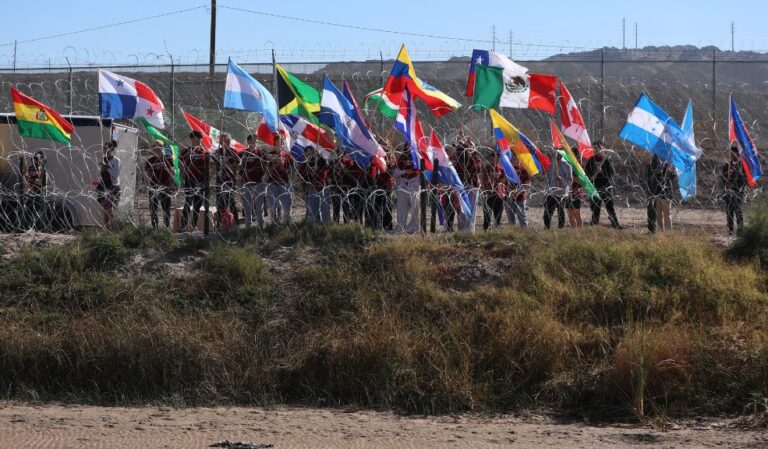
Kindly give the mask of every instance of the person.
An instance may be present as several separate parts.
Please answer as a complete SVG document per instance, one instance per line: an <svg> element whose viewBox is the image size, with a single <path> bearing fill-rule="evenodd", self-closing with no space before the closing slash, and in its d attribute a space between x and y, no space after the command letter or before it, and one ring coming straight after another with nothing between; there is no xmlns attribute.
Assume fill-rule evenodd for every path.
<svg viewBox="0 0 768 449"><path fill-rule="evenodd" d="M667 231L671 230L670 206L674 196L673 180L676 176L674 170L667 162L663 161L654 154L647 168L647 176L648 207L647 211L649 231L653 233L658 229L662 231Z"/></svg>
<svg viewBox="0 0 768 449"><path fill-rule="evenodd" d="M244 219L246 228L250 228L253 224L253 219L256 219L257 228L264 228L264 216L266 200L266 186L263 180L265 172L264 167L264 152L263 148L257 145L256 137L253 135L248 135L246 139L247 148L243 153L240 161L241 197L243 208Z"/></svg>
<svg viewBox="0 0 768 449"><path fill-rule="evenodd" d="M220 134L220 144L216 154L217 171L217 175L219 187L217 198L217 212L219 225L222 224L228 214L232 215L232 222L236 227L239 220L238 211L236 203L237 181L238 168L240 164L240 157L231 145L231 136L226 133Z"/></svg>
<svg viewBox="0 0 768 449"><path fill-rule="evenodd" d="M366 170L357 162L347 154L341 157L340 162L337 166L338 172L338 176L341 181L342 201L342 210L344 217L344 222L356 221L363 225L364 219L364 211L366 199L364 195L364 187L367 183L366 176Z"/></svg>
<svg viewBox="0 0 768 449"><path fill-rule="evenodd" d="M327 188L327 195L330 201L332 221L337 224L341 222L342 212L342 205L344 193L343 188L343 167L341 161L343 154L340 147L337 147L337 151L332 151L329 161L329 167L330 171L329 184Z"/></svg>
<svg viewBox="0 0 768 449"><path fill-rule="evenodd" d="M114 225L114 208L119 204L120 194L120 159L115 156L114 152L117 147L117 143L114 139L103 144L103 155L99 162L99 169L101 180L97 185L98 201L104 211L103 224L106 229L113 229Z"/></svg>
<svg viewBox="0 0 768 449"><path fill-rule="evenodd" d="M281 136L277 136L274 145L270 150L265 157L266 161L266 171L264 177L267 187L268 210L273 224L287 224L291 222L292 198L290 187L290 157L288 153L282 150Z"/></svg>
<svg viewBox="0 0 768 449"><path fill-rule="evenodd" d="M190 146L183 149L181 156L183 163L183 168L182 173L183 181L184 205L182 215L182 230L186 230L190 223L193 231L197 228L199 214L200 210L208 200L206 188L206 159L208 155L202 144L203 134L196 130L191 132L189 136L190 142ZM191 224L189 219L191 216Z"/></svg>
<svg viewBox="0 0 768 449"><path fill-rule="evenodd" d="M305 220L311 223L325 222L330 220L330 209L329 204L324 195L329 176L329 168L325 159L318 156L314 147L308 146L305 150L305 155L306 159L299 167L299 173L302 180L305 196L306 211Z"/></svg>
<svg viewBox="0 0 768 449"><path fill-rule="evenodd" d="M438 190L439 192L439 203L442 210L445 229L448 232L453 232L454 224L457 212L462 213L461 209L459 192L453 187L449 185L440 185ZM454 145L446 145L445 150L448 157L451 162L456 166L456 149Z"/></svg>
<svg viewBox="0 0 768 449"><path fill-rule="evenodd" d="M572 168L564 159L560 153L556 152L554 157L550 164L549 168L546 172L548 186L545 201L544 215L543 217L545 228L550 229L553 211L557 211L558 228L563 228L565 225L565 215L564 206L565 198L569 195L573 177Z"/></svg>
<svg viewBox="0 0 768 449"><path fill-rule="evenodd" d="M584 190L577 178L574 175L569 195L567 197L565 204L570 227L573 228L579 228L583 227L583 223L581 215L581 208L582 198L584 194Z"/></svg>
<svg viewBox="0 0 768 449"><path fill-rule="evenodd" d="M477 208L478 199L480 192L480 179L482 172L482 161L474 146L474 144L469 136L465 136L461 131L455 142L456 152L455 168L467 192L471 214L459 214L458 221L458 226L460 231L475 232L475 212Z"/></svg>
<svg viewBox="0 0 768 449"><path fill-rule="evenodd" d="M420 184L419 171L414 168L411 155L407 144L402 144L397 151L397 165L394 171L394 175L396 190L397 225L396 230L400 232L404 231L410 234L418 233L420 220Z"/></svg>
<svg viewBox="0 0 768 449"><path fill-rule="evenodd" d="M25 164L25 180L27 187L24 203L24 229L42 230L44 226L43 219L45 204L45 194L46 178L45 159L42 151L36 151L33 156L30 164Z"/></svg>
<svg viewBox="0 0 768 449"><path fill-rule="evenodd" d="M494 154L490 162L486 165L484 173L481 179L482 193L484 199L483 218L483 229L488 230L492 224L496 229L500 226L502 217L504 201L506 194L506 190L504 182L505 176L499 160L498 152Z"/></svg>
<svg viewBox="0 0 768 449"><path fill-rule="evenodd" d="M613 191L612 180L614 172L611 162L603 147L602 142L598 140L593 143L593 147L595 151L594 156L588 160L585 169L587 175L593 184L599 196L590 199L590 205L592 212L592 218L589 224L594 225L599 225L602 204L604 204L611 225L618 230L620 226L615 212L612 193Z"/></svg>
<svg viewBox="0 0 768 449"><path fill-rule="evenodd" d="M389 150L388 145L383 144L386 154L386 170L378 170L372 163L369 174L373 180L374 189L369 202L370 211L366 220L366 224L373 229L391 231L393 228L392 203L391 195L394 188L395 183L392 171L396 165L395 157Z"/></svg>
<svg viewBox="0 0 768 449"><path fill-rule="evenodd" d="M517 222L520 227L528 227L527 214L528 188L529 190L531 182L531 177L525 169L519 162L516 156L512 153L512 165L517 174L520 181L520 184L512 184L509 192L506 198L505 205L506 212L509 222L513 225Z"/></svg>
<svg viewBox="0 0 768 449"><path fill-rule="evenodd" d="M725 202L728 234L733 236L735 223L736 229L739 232L743 227L743 217L742 206L744 202L748 185L746 176L740 159L738 146L733 144L730 149L729 161L724 164L721 169L720 180L724 191L723 198Z"/></svg>
<svg viewBox="0 0 768 449"><path fill-rule="evenodd" d="M151 226L156 229L159 223L158 216L158 208L162 208L164 224L166 228L170 226L170 215L171 197L170 193L172 186L173 179L172 170L172 162L163 154L164 148L164 143L158 140L153 142L150 155L145 162L144 170L148 185L148 191L150 211Z"/></svg>

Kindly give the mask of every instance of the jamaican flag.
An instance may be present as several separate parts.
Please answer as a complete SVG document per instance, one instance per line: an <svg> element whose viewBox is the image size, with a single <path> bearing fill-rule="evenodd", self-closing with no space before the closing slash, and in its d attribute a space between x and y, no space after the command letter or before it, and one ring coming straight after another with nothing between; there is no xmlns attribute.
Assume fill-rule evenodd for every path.
<svg viewBox="0 0 768 449"><path fill-rule="evenodd" d="M275 65L279 75L277 79L278 106L280 115L299 115L305 117L315 124L319 123L314 114L320 111L320 107L321 97L320 92L294 75L288 72L279 65Z"/></svg>

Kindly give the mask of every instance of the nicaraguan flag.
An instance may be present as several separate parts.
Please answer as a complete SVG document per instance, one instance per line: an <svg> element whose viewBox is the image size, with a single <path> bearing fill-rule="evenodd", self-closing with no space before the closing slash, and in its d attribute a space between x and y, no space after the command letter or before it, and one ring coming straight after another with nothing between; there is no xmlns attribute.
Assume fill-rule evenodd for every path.
<svg viewBox="0 0 768 449"><path fill-rule="evenodd" d="M749 186L753 188L756 186L756 182L762 175L762 170L756 148L738 111L735 101L730 96L729 137L732 142L736 142L739 150L739 154Z"/></svg>
<svg viewBox="0 0 768 449"><path fill-rule="evenodd" d="M143 117L151 125L160 129L164 128L163 110L164 106L153 90L140 81L105 70L99 68L98 75L98 87L100 116L104 118L123 119L137 119Z"/></svg>
<svg viewBox="0 0 768 449"><path fill-rule="evenodd" d="M242 110L261 113L269 129L275 134L278 129L278 112L277 104L274 98L264 86L230 59L228 65L224 99L224 107L230 109Z"/></svg>
<svg viewBox="0 0 768 449"><path fill-rule="evenodd" d="M674 120L662 109L651 101L646 95L642 93L619 135L622 138L649 151L665 161L669 162L679 171L687 171L694 163L694 158L688 152L689 140Z"/></svg>
<svg viewBox="0 0 768 449"><path fill-rule="evenodd" d="M360 120L357 116L356 108L339 90L326 75L324 78L320 112L317 117L321 123L334 130L340 141L342 147L361 167L366 168L370 165L372 157L378 153L380 146L370 135L367 130L361 129Z"/></svg>

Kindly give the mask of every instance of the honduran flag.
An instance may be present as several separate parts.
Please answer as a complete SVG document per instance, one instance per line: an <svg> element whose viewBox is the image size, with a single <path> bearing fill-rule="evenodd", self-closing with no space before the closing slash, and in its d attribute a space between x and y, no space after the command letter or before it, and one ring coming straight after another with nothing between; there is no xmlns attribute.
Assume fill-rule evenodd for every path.
<svg viewBox="0 0 768 449"><path fill-rule="evenodd" d="M437 170L438 182L442 184L450 185L459 193L462 213L468 216L472 216L472 210L469 198L464 186L456 170L445 151L443 146L434 130L431 130L429 147L427 152L437 164L438 168ZM426 173L426 178L431 179L431 173Z"/></svg>
<svg viewBox="0 0 768 449"><path fill-rule="evenodd" d="M426 170L432 170L432 165L427 153L427 142L420 122L418 118L414 103L410 93L410 89L406 86L401 99L400 109L399 109L395 124L396 129L402 133L406 141L409 145L413 167L417 170L421 170L420 161L423 160Z"/></svg>
<svg viewBox="0 0 768 449"><path fill-rule="evenodd" d="M220 130L214 127L185 111L182 111L185 118L189 126L192 130L201 132L203 136L202 143L205 150L210 152L219 149L219 139L221 134ZM229 145L234 151L239 152L244 151L248 147L232 138Z"/></svg>
<svg viewBox="0 0 768 449"><path fill-rule="evenodd" d="M163 110L164 106L153 90L140 81L105 70L99 68L98 75L99 82L98 87L100 116L104 118L123 119L135 119L143 117L153 126L157 128L164 128Z"/></svg>
<svg viewBox="0 0 768 449"><path fill-rule="evenodd" d="M533 176L547 170L550 164L550 160L535 146L531 140L505 119L495 109L490 109L491 117L498 148L502 156L508 150L512 150L517 157L520 163L529 175Z"/></svg>
<svg viewBox="0 0 768 449"><path fill-rule="evenodd" d="M404 45L403 44L388 77L382 92L393 104L401 104L401 99L406 87L410 90L410 96L423 100L429 107L435 116L440 117L459 108L460 103L417 77L414 68Z"/></svg>
<svg viewBox="0 0 768 449"><path fill-rule="evenodd" d="M756 186L756 182L762 175L762 170L756 148L738 111L735 101L730 96L729 133L729 139L733 142L737 143L739 154L749 186L753 188Z"/></svg>
<svg viewBox="0 0 768 449"><path fill-rule="evenodd" d="M224 99L223 104L225 108L261 113L267 125L273 132L277 132L278 126L278 111L277 104L274 98L266 88L254 78L230 59L228 65Z"/></svg>
<svg viewBox="0 0 768 449"><path fill-rule="evenodd" d="M467 86L467 96L473 96L473 106L475 110L505 107L517 108L540 109L554 115L555 107L555 90L557 82L557 77L550 75L528 73L528 69L514 62L502 54L484 50L473 50Z"/></svg>

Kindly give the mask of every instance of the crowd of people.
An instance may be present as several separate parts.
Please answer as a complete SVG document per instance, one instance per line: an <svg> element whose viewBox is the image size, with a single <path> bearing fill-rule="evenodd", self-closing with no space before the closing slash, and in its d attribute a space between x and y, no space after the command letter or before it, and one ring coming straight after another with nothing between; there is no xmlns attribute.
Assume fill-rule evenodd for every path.
<svg viewBox="0 0 768 449"><path fill-rule="evenodd" d="M201 212L209 198L215 198L215 225L219 230L241 225L247 228L289 223L292 219L294 193L303 195L304 221L323 223L357 222L379 230L414 233L421 229L420 209L425 180L446 231L475 232L476 218L481 213L483 230L500 226L505 212L510 224L528 227L528 205L531 177L512 153L511 161L520 183L510 182L495 152L483 153L469 136L461 134L445 150L464 185L471 210L470 214L462 213L460 192L448 185L430 185L414 167L409 149L405 143L393 147L384 139L379 140L387 155L386 170L377 170L372 163L366 169L339 148L330 153L308 147L301 162L280 148L279 136L275 145L262 144L253 134L247 137L247 149L236 152L227 133L221 135L218 149L208 154L203 145L203 134L194 130L180 155L181 184L178 189L184 200L179 231L202 229ZM589 198L569 164L554 150L550 156L551 163L544 174L546 184L543 213L544 226L548 229L552 226L582 228L581 204L587 203L591 211L590 225L599 225L603 208L612 227L621 228L614 206L614 167L609 154L599 141L594 143L595 156L586 161L584 168L598 195ZM169 228L171 220L171 196L177 189L173 182L173 160L157 140L144 162L152 226L163 224ZM677 191L675 168L654 156L647 165L646 180L648 227L652 233L672 229L670 210ZM736 149L732 148L730 161L723 165L721 180L730 233L743 225L742 207L747 189L746 179ZM105 205L109 206L120 193L107 189ZM102 172L108 175L113 166L106 162L109 152L106 147ZM110 226L111 218L105 206L105 226Z"/></svg>

